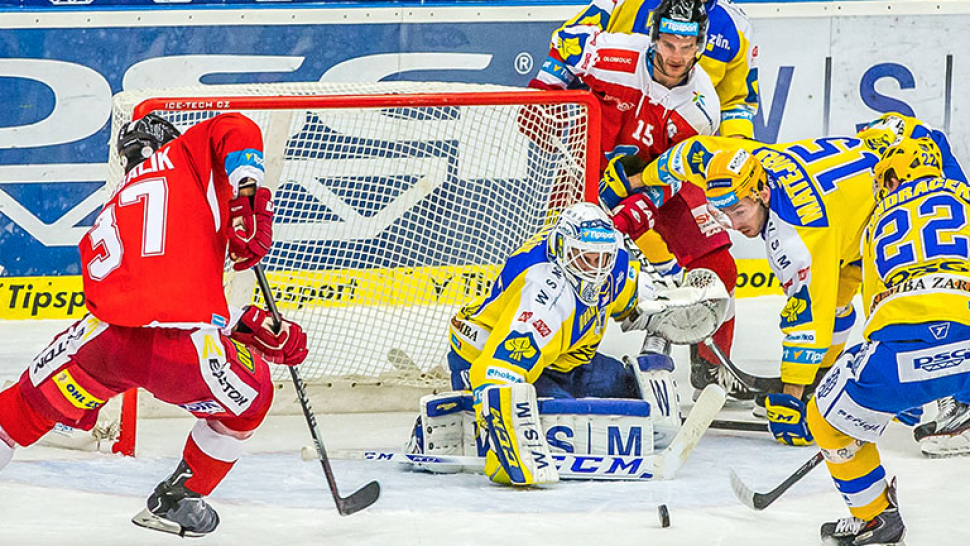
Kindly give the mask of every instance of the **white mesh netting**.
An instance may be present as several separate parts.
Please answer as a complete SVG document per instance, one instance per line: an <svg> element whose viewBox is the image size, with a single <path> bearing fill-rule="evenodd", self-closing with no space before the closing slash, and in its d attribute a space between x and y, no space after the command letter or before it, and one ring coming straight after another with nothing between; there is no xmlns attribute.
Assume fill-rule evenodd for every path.
<svg viewBox="0 0 970 546"><path fill-rule="evenodd" d="M565 206L584 198L590 113L579 101L525 107L528 98L544 94L521 89L463 84L397 82L384 84L274 84L168 89L120 93L114 100L111 143L138 103L150 97L212 97L205 107L174 100L167 104L192 110L155 110L182 130L222 111L227 97L280 96L271 110L239 110L260 124L264 134L267 184L275 192L274 246L263 262L283 316L302 324L309 334L310 355L301 370L308 383L360 378L419 387L446 383L447 324L460 305L487 291L503 259ZM455 105L452 97L487 92L525 98L508 105ZM441 97L438 106L412 106L400 96L417 93ZM335 107L315 104L315 96L354 95L361 99ZM109 189L122 179L122 168L114 152L109 167ZM368 95L387 95L386 104L364 107L354 106ZM243 299L260 300L247 277Z"/></svg>

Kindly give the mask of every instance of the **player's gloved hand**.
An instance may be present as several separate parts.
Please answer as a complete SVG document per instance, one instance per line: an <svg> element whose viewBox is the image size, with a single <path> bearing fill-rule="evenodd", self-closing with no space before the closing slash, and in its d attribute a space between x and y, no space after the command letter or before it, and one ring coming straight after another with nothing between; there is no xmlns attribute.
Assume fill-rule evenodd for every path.
<svg viewBox="0 0 970 546"><path fill-rule="evenodd" d="M265 188L257 188L254 197L240 195L229 202L229 223L228 236L230 257L234 263L233 268L238 271L244 270L252 267L269 251L272 243L272 225L273 209L272 196L269 190Z"/></svg>
<svg viewBox="0 0 970 546"><path fill-rule="evenodd" d="M918 407L912 408L902 411L895 416L895 420L907 426L914 426L919 424L923 414L923 410L922 405Z"/></svg>
<svg viewBox="0 0 970 546"><path fill-rule="evenodd" d="M630 237L634 241L640 238L648 231L652 229L655 223L656 207L647 196L641 193L637 193L622 200L619 205L613 209L612 221L617 230Z"/></svg>
<svg viewBox="0 0 970 546"><path fill-rule="evenodd" d="M299 325L291 321L283 320L278 334L274 329L272 315L265 310L257 306L247 306L230 337L257 350L272 362L289 366L297 365L304 361L308 354L307 337Z"/></svg>
<svg viewBox="0 0 970 546"><path fill-rule="evenodd" d="M633 193L628 177L642 172L646 166L646 162L636 156L618 156L609 161L599 185L599 196L604 206L610 210L614 209L619 206L621 201Z"/></svg>
<svg viewBox="0 0 970 546"><path fill-rule="evenodd" d="M809 445L815 440L808 428L806 418L806 405L800 399L788 394L769 394L765 402L769 424L769 429L779 443L795 446L802 446Z"/></svg>

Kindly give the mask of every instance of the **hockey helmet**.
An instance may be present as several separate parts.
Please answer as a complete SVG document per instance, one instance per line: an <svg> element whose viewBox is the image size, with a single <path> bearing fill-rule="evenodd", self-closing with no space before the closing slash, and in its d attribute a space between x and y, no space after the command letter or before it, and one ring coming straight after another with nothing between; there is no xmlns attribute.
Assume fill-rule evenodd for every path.
<svg viewBox="0 0 970 546"><path fill-rule="evenodd" d="M708 15L703 0L663 0L651 14L650 26L651 30L651 42L656 43L662 33L696 37L698 46L697 58L704 52L708 25Z"/></svg>
<svg viewBox="0 0 970 546"><path fill-rule="evenodd" d="M581 301L587 305L595 305L599 298L600 291L614 268L621 244L621 235L614 227L611 221L602 209L591 203L584 202L572 205L563 211L548 239L547 254L559 267Z"/></svg>
<svg viewBox="0 0 970 546"><path fill-rule="evenodd" d="M181 133L172 123L155 114L148 114L138 120L127 122L121 128L117 137L116 146L126 173L149 157L165 144L178 137Z"/></svg>
<svg viewBox="0 0 970 546"><path fill-rule="evenodd" d="M942 158L939 148L931 138L921 138L919 139L904 139L896 145L888 147L873 169L873 192L877 201L881 201L889 194L886 184L890 176L894 177L901 182L905 182L922 178L943 176L942 169Z"/></svg>
<svg viewBox="0 0 970 546"><path fill-rule="evenodd" d="M725 209L739 202L746 197L756 196L767 180L767 176L760 161L747 150L740 148L736 150L722 150L715 153L709 162L707 168L705 192L710 203L717 209Z"/></svg>

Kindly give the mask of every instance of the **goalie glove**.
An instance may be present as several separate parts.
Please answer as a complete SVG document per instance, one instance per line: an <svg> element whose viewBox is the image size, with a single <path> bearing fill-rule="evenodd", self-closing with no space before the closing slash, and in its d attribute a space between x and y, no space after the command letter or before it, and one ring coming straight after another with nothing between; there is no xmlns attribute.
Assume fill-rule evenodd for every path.
<svg viewBox="0 0 970 546"><path fill-rule="evenodd" d="M283 320L278 333L273 328L273 319L270 313L257 306L249 306L244 309L243 314L230 337L237 341L255 349L273 363L291 366L302 363L308 355L307 336L299 325L291 321Z"/></svg>
<svg viewBox="0 0 970 546"><path fill-rule="evenodd" d="M649 291L643 289L641 283L636 317L627 324L620 325L624 331L639 329L662 337L675 344L691 344L701 342L715 332L723 320L728 308L730 297L725 287L715 273L707 269L700 268L689 271L685 276L682 286L673 288L659 288L654 290L652 300Z"/></svg>
<svg viewBox="0 0 970 546"><path fill-rule="evenodd" d="M609 161L599 185L599 195L603 204L608 210L612 210L619 206L622 201L633 193L628 177L642 172L647 165L645 161L636 156L618 156Z"/></svg>
<svg viewBox="0 0 970 546"><path fill-rule="evenodd" d="M229 222L228 237L230 258L233 262L233 268L238 271L249 269L261 260L268 252L272 243L272 225L273 209L272 196L269 190L261 187L256 189L255 195L251 197L241 195L229 201Z"/></svg>

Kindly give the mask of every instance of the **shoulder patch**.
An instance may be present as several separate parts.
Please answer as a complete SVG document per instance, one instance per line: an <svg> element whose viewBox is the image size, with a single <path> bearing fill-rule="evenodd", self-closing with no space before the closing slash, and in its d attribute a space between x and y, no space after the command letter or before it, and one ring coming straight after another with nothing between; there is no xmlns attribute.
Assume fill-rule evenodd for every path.
<svg viewBox="0 0 970 546"><path fill-rule="evenodd" d="M517 367L528 371L532 369L538 361L540 353L534 338L530 332L523 333L511 332L496 350L494 355L496 359L509 363Z"/></svg>

